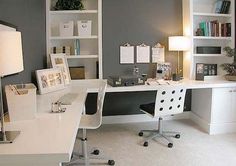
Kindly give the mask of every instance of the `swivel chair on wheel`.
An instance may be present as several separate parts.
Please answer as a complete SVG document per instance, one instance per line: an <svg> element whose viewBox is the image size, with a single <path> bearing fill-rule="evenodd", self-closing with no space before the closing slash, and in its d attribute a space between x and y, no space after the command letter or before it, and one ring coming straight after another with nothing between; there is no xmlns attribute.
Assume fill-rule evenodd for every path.
<svg viewBox="0 0 236 166"><path fill-rule="evenodd" d="M156 99L157 100L153 103L144 104L140 105L140 107L141 111L153 118L158 118L159 122L158 123L158 128L154 130L142 130L139 132L139 136L143 136L144 133L147 132L151 135L144 139L143 146L147 147L150 140L158 138L163 138L168 141L167 142L168 147L171 148L173 147L173 143L171 139L169 137L181 138L180 137L180 133L178 132L166 131L163 130L163 117L172 115L182 113L184 108L184 102L186 91L186 89L180 86L175 85L177 86L170 87L172 86L161 86L157 88Z"/></svg>

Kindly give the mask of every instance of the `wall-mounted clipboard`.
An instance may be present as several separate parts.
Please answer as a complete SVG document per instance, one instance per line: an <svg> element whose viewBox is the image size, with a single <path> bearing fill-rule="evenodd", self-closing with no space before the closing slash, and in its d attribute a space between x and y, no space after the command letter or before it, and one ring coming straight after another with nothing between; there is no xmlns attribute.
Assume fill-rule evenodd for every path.
<svg viewBox="0 0 236 166"><path fill-rule="evenodd" d="M165 61L165 47L159 43L156 44L156 45L152 47L152 63L164 63Z"/></svg>
<svg viewBox="0 0 236 166"><path fill-rule="evenodd" d="M150 46L144 45L146 44L142 44L138 46L136 46L137 52L137 58L136 56L137 60L137 63L150 63Z"/></svg>
<svg viewBox="0 0 236 166"><path fill-rule="evenodd" d="M134 62L134 46L132 46L128 43L124 44L126 45L120 46L120 64L133 64Z"/></svg>

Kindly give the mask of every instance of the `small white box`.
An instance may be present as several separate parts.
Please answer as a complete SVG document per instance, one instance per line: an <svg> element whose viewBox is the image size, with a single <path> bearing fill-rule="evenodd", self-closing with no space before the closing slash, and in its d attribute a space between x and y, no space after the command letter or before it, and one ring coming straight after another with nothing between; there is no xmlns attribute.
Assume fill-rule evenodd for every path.
<svg viewBox="0 0 236 166"><path fill-rule="evenodd" d="M74 25L73 21L70 21L65 23L61 22L60 25L60 36L65 37L69 36L73 36L74 26Z"/></svg>
<svg viewBox="0 0 236 166"><path fill-rule="evenodd" d="M91 32L92 22L91 20L80 20L82 21L77 21L78 29L78 35L81 36L91 36Z"/></svg>
<svg viewBox="0 0 236 166"><path fill-rule="evenodd" d="M5 88L6 95L7 99L7 101L9 116L11 123L12 121L31 120L35 118L35 114L37 110L36 97L36 88L34 84L24 84L22 85L6 85Z"/></svg>

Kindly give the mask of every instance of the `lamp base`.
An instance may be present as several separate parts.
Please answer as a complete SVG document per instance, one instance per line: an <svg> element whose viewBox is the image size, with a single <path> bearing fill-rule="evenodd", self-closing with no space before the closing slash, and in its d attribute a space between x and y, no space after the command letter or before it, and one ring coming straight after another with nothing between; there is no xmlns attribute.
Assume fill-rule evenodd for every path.
<svg viewBox="0 0 236 166"><path fill-rule="evenodd" d="M5 131L5 134L0 131L0 144L6 144L13 143L13 142L15 139L20 133L20 131Z"/></svg>

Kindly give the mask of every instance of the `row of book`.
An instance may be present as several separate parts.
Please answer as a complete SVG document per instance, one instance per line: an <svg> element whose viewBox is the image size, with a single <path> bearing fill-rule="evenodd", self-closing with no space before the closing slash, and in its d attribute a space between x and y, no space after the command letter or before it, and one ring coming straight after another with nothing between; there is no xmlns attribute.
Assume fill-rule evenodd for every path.
<svg viewBox="0 0 236 166"><path fill-rule="evenodd" d="M216 2L215 13L228 14L229 12L230 7L231 3L231 1L227 0L219 0Z"/></svg>
<svg viewBox="0 0 236 166"><path fill-rule="evenodd" d="M197 33L196 35L199 36L203 36L220 37L231 37L231 23L221 23L216 20L212 21L206 22L203 22L199 23L199 30L198 28Z"/></svg>

